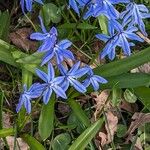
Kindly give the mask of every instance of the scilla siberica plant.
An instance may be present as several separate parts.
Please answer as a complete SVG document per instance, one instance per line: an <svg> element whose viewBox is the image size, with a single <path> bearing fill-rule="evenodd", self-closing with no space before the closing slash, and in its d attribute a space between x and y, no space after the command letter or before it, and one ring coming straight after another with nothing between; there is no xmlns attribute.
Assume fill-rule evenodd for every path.
<svg viewBox="0 0 150 150"><path fill-rule="evenodd" d="M57 29L53 27L47 32L42 19L39 15L40 24L42 33L38 32L32 33L30 36L31 39L43 42L37 51L45 53L42 59L41 66L47 64L48 68L47 73L41 70L36 69L36 73L38 77L42 79L45 83L34 83L28 90L25 84L24 86L24 90L20 96L19 103L16 109L18 113L19 112L23 104L29 114L31 111L31 102L33 98L43 97L44 104L47 104L49 101L53 92L59 97L63 99L67 99L66 91L68 90L70 86L76 90L81 93L85 93L88 86L92 86L94 91L99 90L100 84L104 84L108 81L102 77L95 75L91 67L87 65L81 67L80 62L76 62L70 69L65 67L62 62L66 59L76 60L73 54L69 49L73 43L69 40L65 39L59 41ZM74 10L78 15L83 17L83 19L87 19L91 17L95 18L101 15L103 15L107 18L108 22L108 35L104 34L96 34L96 38L105 42L106 44L103 50L100 54L101 59L107 56L112 60L115 58L115 53L116 47L120 47L123 51L124 55L128 56L131 55L131 46L134 46L134 41L144 42L136 33L139 29L146 36L145 26L143 20L150 17L148 10L145 5L141 4L137 4L133 1L127 0L69 0L69 8ZM23 12L27 11L31 12L32 8L32 5L34 1L40 4L43 4L42 0L20 0L21 6ZM122 3L126 5L126 10L120 13L117 9L116 11L115 5ZM51 62L52 58L56 59L57 65L54 67ZM55 78L55 69L59 69L59 75Z"/></svg>

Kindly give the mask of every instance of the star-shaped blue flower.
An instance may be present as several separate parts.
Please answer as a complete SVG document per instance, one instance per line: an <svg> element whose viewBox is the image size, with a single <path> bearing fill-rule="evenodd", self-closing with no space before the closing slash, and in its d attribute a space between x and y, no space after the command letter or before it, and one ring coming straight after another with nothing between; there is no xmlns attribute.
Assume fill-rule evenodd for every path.
<svg viewBox="0 0 150 150"><path fill-rule="evenodd" d="M42 0L20 0L21 8L23 12L24 13L25 13L25 9L30 12L32 11L32 6L33 2L36 2L40 4L43 4Z"/></svg>
<svg viewBox="0 0 150 150"><path fill-rule="evenodd" d="M63 58L70 59L74 60L74 57L72 52L67 49L69 47L72 45L72 41L71 43L70 41L66 39L59 42L59 43L54 45L54 47L53 47L47 52L46 53L43 58L42 60L42 64L40 65L43 65L47 63L49 61L55 56L57 61L57 64L59 64L65 59Z"/></svg>
<svg viewBox="0 0 150 150"><path fill-rule="evenodd" d="M145 25L143 21L143 19L148 18L150 18L150 14L149 11L145 5L141 4L137 4L134 2L129 3L126 7L126 10L125 11L121 13L121 17L123 20L123 22L124 26L128 24L130 24L127 26L130 26L137 25L143 34L147 36L147 34L145 30Z"/></svg>
<svg viewBox="0 0 150 150"><path fill-rule="evenodd" d="M65 99L67 99L67 97L65 93L65 90L61 88L59 84L64 80L64 77L63 76L57 77L55 77L55 74L54 69L51 63L48 63L48 74L47 74L44 72L38 69L36 69L36 72L39 77L45 82L43 85L44 90L43 95L43 100L44 104L47 104L50 99L51 96L53 91L58 95L56 96L59 96Z"/></svg>
<svg viewBox="0 0 150 150"><path fill-rule="evenodd" d="M28 114L29 113L31 112L31 101L33 98L37 98L41 95L43 90L43 86L41 84L37 83L36 83L34 84L27 90L27 86L25 84L23 87L23 92L20 96L18 106L17 104L16 112L18 113L20 110L22 106L23 104L25 108Z"/></svg>
<svg viewBox="0 0 150 150"><path fill-rule="evenodd" d="M143 42L143 39L142 39L137 35L133 32L137 32L135 31L139 30L135 27L133 26L129 26L127 29L123 29L126 28L120 24L120 23L115 20L110 20L108 23L108 30L110 35L109 36L104 34L97 34L96 36L97 38L106 42L106 45L103 50L101 54L101 58L104 58L107 54L109 58L109 59L113 60L115 56L115 48L118 46L122 48L125 55L129 56L131 53L131 51L130 46L134 46L134 45L131 41L129 42L128 40L134 40L138 41Z"/></svg>
<svg viewBox="0 0 150 150"><path fill-rule="evenodd" d="M107 83L107 80L100 76L96 75L94 75L94 73L91 67L87 66L87 70L88 68L89 70L87 73L88 76L87 77L83 82L83 84L86 88L87 87L91 84L93 87L96 92L99 88L100 83L105 84L103 83Z"/></svg>
<svg viewBox="0 0 150 150"><path fill-rule="evenodd" d="M86 91L85 85L84 87L77 79L81 77L87 73L88 69L85 67L80 68L80 62L76 62L78 63L74 64L70 70L66 69L62 64L59 65L59 69L61 74L64 78L63 82L61 84L62 90L63 88L65 92L68 88L70 84L79 92L81 93L85 93Z"/></svg>
<svg viewBox="0 0 150 150"><path fill-rule="evenodd" d="M72 8L79 16L80 14L79 9L82 8L83 8L92 0L69 0L69 7L73 7Z"/></svg>
<svg viewBox="0 0 150 150"><path fill-rule="evenodd" d="M54 46L56 42L58 33L57 34L57 29L54 27L51 28L49 32L48 33L43 23L43 21L41 17L39 16L40 23L41 27L43 33L38 32L34 33L33 32L30 36L30 40L31 39L39 41L43 41L42 45L39 47L38 52L42 52L50 50L53 46L54 48Z"/></svg>
<svg viewBox="0 0 150 150"><path fill-rule="evenodd" d="M88 7L88 11L85 13L84 18L85 19L86 19L91 16L96 17L98 17L100 15L104 15L109 19L115 19L119 18L119 13L115 8L113 5L114 4L123 3L127 3L130 1L128 0L95 0L91 2Z"/></svg>

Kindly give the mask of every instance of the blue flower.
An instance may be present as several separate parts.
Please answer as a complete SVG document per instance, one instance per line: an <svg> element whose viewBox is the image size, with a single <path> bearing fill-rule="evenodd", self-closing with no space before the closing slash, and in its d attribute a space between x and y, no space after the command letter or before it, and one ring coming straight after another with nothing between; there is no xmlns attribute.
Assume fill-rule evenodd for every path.
<svg viewBox="0 0 150 150"><path fill-rule="evenodd" d="M139 4L139 5L133 2L129 3L126 7L126 10L125 11L121 13L121 17L123 20L123 22L124 26L128 24L130 24L127 26L130 26L137 25L141 31L144 35L147 35L145 30L145 26L143 20L141 19L150 18L150 13L147 12L149 12L145 5L141 4Z"/></svg>
<svg viewBox="0 0 150 150"><path fill-rule="evenodd" d="M83 8L92 0L69 0L69 8L71 6L74 11L79 15L80 15L79 8Z"/></svg>
<svg viewBox="0 0 150 150"><path fill-rule="evenodd" d="M59 84L64 80L64 77L60 76L62 77L55 77L55 74L54 69L51 63L48 63L48 74L47 74L44 72L38 69L36 69L36 72L39 77L46 83L42 84L44 89L43 96L43 100L44 104L47 104L50 99L51 96L53 91L58 95L56 96L59 96L65 99L67 99L67 97L65 93L64 89L61 88Z"/></svg>
<svg viewBox="0 0 150 150"><path fill-rule="evenodd" d="M34 1L40 4L43 4L42 0L20 0L21 8L23 12L24 13L25 13L25 9L30 12L32 11L32 4Z"/></svg>
<svg viewBox="0 0 150 150"><path fill-rule="evenodd" d="M85 85L84 87L77 79L81 77L87 73L88 69L85 67L80 68L80 62L76 62L78 63L74 64L70 70L66 69L61 63L58 67L59 69L61 74L64 78L63 82L61 84L62 90L63 88L65 92L68 88L70 84L79 92L81 93L85 93L86 91Z"/></svg>
<svg viewBox="0 0 150 150"><path fill-rule="evenodd" d="M68 59L67 58L74 60L74 57L71 51L67 50L67 48L71 46L72 42L70 42L70 41L66 39L59 42L59 43L54 45L54 47L53 47L47 52L46 53L44 57L43 56L42 65L43 65L47 63L49 61L55 56L56 56L57 64L60 64L64 59L64 58Z"/></svg>
<svg viewBox="0 0 150 150"><path fill-rule="evenodd" d="M128 42L128 38L130 40L134 40L138 41L143 42L143 39L142 39L137 35L133 32L136 32L138 30L137 28L133 26L129 26L125 31L124 27L120 23L115 20L110 20L108 23L108 31L110 35L109 36L104 34L97 34L96 36L97 38L106 42L106 45L103 50L101 54L101 58L104 58L107 54L109 58L109 59L113 60L115 56L115 48L118 46L122 48L125 55L129 56L131 53L130 46L134 46L135 45L131 42Z"/></svg>
<svg viewBox="0 0 150 150"><path fill-rule="evenodd" d="M39 52L46 51L50 50L54 45L56 43L58 32L57 34L57 29L54 27L51 28L49 32L48 33L44 25L41 17L39 16L40 23L41 27L43 33L38 33L40 32L33 33L30 35L30 39L41 41L43 41L43 43L39 48L38 50Z"/></svg>
<svg viewBox="0 0 150 150"><path fill-rule="evenodd" d="M86 19L91 16L96 17L98 17L100 15L104 15L109 19L115 19L119 18L119 13L115 8L113 5L114 4L123 3L127 3L130 1L128 0L95 0L93 1L92 1L88 7L88 10L84 16L84 19Z"/></svg>
<svg viewBox="0 0 150 150"><path fill-rule="evenodd" d="M43 90L43 86L41 84L37 83L34 84L28 89L30 90L27 90L27 86L25 84L23 87L24 90L22 94L20 95L19 102L16 109L17 113L19 112L23 104L26 110L28 114L29 113L31 112L31 101L33 98L37 98L41 95Z"/></svg>
<svg viewBox="0 0 150 150"><path fill-rule="evenodd" d="M83 82L83 85L86 87L88 87L91 83L93 87L96 92L99 88L99 84L102 83L107 83L107 80L100 76L96 75L95 76L91 67L87 66L87 70L88 68L89 70L87 73L88 76L87 77Z"/></svg>

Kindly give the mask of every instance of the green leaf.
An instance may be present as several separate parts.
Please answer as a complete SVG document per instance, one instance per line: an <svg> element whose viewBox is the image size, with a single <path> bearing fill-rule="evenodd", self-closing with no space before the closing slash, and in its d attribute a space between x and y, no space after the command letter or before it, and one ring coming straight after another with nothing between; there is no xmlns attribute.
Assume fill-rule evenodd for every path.
<svg viewBox="0 0 150 150"><path fill-rule="evenodd" d="M136 87L138 88L134 88L134 92L135 94L140 100L146 108L150 110L150 88L146 87Z"/></svg>
<svg viewBox="0 0 150 150"><path fill-rule="evenodd" d="M122 124L118 124L117 127L117 136L120 138L125 136L127 131L127 126Z"/></svg>
<svg viewBox="0 0 150 150"><path fill-rule="evenodd" d="M41 136L42 140L46 140L50 135L54 127L54 109L55 101L55 97L53 94L47 105L43 105L39 120L39 124L38 128L40 136Z"/></svg>
<svg viewBox="0 0 150 150"><path fill-rule="evenodd" d="M122 90L119 88L113 87L112 92L112 97L111 101L113 106L115 107L119 106L119 105L121 101Z"/></svg>
<svg viewBox="0 0 150 150"><path fill-rule="evenodd" d="M131 90L127 89L126 89L124 93L124 97L127 102L131 103L135 103L137 99L137 98Z"/></svg>
<svg viewBox="0 0 150 150"><path fill-rule="evenodd" d="M104 121L104 119L100 119L94 123L81 134L74 142L70 147L69 150L84 150L88 144L94 137L96 134L100 129Z"/></svg>
<svg viewBox="0 0 150 150"><path fill-rule="evenodd" d="M150 61L150 47L147 48L135 54L133 54L129 57L116 61L103 65L94 69L95 74L102 75L100 76L108 77L123 74L121 73L125 73L145 63Z"/></svg>
<svg viewBox="0 0 150 150"><path fill-rule="evenodd" d="M145 86L143 85L147 86L150 85L150 76L149 74L137 73L125 73L125 74L114 76L106 78L108 81L108 83L107 84L103 84L101 85L101 89L106 89L114 87L114 85L118 84L117 85L117 88L134 88L140 86Z"/></svg>
<svg viewBox="0 0 150 150"><path fill-rule="evenodd" d="M9 11L8 10L0 14L0 39L7 40L8 38L9 28L10 22L10 18Z"/></svg>
<svg viewBox="0 0 150 150"><path fill-rule="evenodd" d="M99 24L103 34L107 34L108 33L107 28L107 19L104 15L100 15L98 18Z"/></svg>
<svg viewBox="0 0 150 150"><path fill-rule="evenodd" d="M13 134L15 133L13 128L10 128L6 129L1 129L0 132L0 138L6 137L11 135L15 135Z"/></svg>
<svg viewBox="0 0 150 150"><path fill-rule="evenodd" d="M44 21L47 27L49 25L51 21L54 23L59 23L61 20L61 12L58 7L54 4L52 3L46 3L48 4L44 4L40 12L40 14L44 20Z"/></svg>
<svg viewBox="0 0 150 150"><path fill-rule="evenodd" d="M78 29L87 30L91 30L96 29L98 28L90 24L83 22L85 23L80 23L77 27Z"/></svg>
<svg viewBox="0 0 150 150"><path fill-rule="evenodd" d="M14 51L14 47L9 44L6 42L0 39L0 61L2 61L13 66L18 67L19 67L19 64L16 63L15 60L12 55L11 52Z"/></svg>
<svg viewBox="0 0 150 150"><path fill-rule="evenodd" d="M2 129L3 125L3 109L2 111L3 106L4 94L4 92L2 90L0 93L0 129Z"/></svg>
<svg viewBox="0 0 150 150"><path fill-rule="evenodd" d="M23 134L22 136L21 134L21 137L29 146L31 150L46 150L42 144L38 142L35 138L27 134Z"/></svg>
<svg viewBox="0 0 150 150"><path fill-rule="evenodd" d="M90 121L85 113L82 109L80 105L73 99L69 99L68 102L69 105L78 119L81 123L82 121L83 126L84 124L85 126L86 127L90 126Z"/></svg>
<svg viewBox="0 0 150 150"><path fill-rule="evenodd" d="M63 133L55 137L52 143L52 146L53 150L68 150L69 145L71 141L71 138L69 134L67 133Z"/></svg>

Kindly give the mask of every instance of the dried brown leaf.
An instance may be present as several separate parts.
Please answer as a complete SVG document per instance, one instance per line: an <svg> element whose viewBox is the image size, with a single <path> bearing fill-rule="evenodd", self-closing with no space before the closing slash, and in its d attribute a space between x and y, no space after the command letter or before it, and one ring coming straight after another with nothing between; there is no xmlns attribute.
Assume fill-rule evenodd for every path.
<svg viewBox="0 0 150 150"><path fill-rule="evenodd" d="M150 113L136 113L132 116L132 120L133 120L131 123L126 135L128 136L126 140L127 143L132 137L133 132L138 128L146 123L149 123L150 121Z"/></svg>
<svg viewBox="0 0 150 150"><path fill-rule="evenodd" d="M113 141L114 135L117 130L118 118L118 117L114 115L111 111L110 111L106 113L107 123L105 124L105 128L107 132L107 144Z"/></svg>
<svg viewBox="0 0 150 150"><path fill-rule="evenodd" d="M20 150L18 149L24 150L28 150L29 148L29 147L21 138L17 138L17 142L18 144L16 144L16 150ZM6 137L6 138L9 148L9 150L13 150L14 148L14 137L13 136L10 136ZM18 146L19 145L19 148Z"/></svg>
<svg viewBox="0 0 150 150"><path fill-rule="evenodd" d="M120 108L125 110L131 113L136 113L134 112L138 111L138 107L137 104L133 103L133 104L126 102L128 101L123 100L121 103Z"/></svg>
<svg viewBox="0 0 150 150"><path fill-rule="evenodd" d="M9 37L12 43L16 46L26 51L32 50L33 51L37 50L37 42L30 40L30 39L29 37L32 31L30 28L22 28L20 29L19 29L14 32L10 33Z"/></svg>
<svg viewBox="0 0 150 150"><path fill-rule="evenodd" d="M94 95L93 93L93 98L94 96L93 100L94 99L96 103L95 109L96 108L95 112L94 113L94 117L96 121L99 114L102 110L104 107L108 107L109 105L108 103L107 105L107 100L109 96L109 91L107 90L105 90L103 91L99 94L100 95L96 94Z"/></svg>

